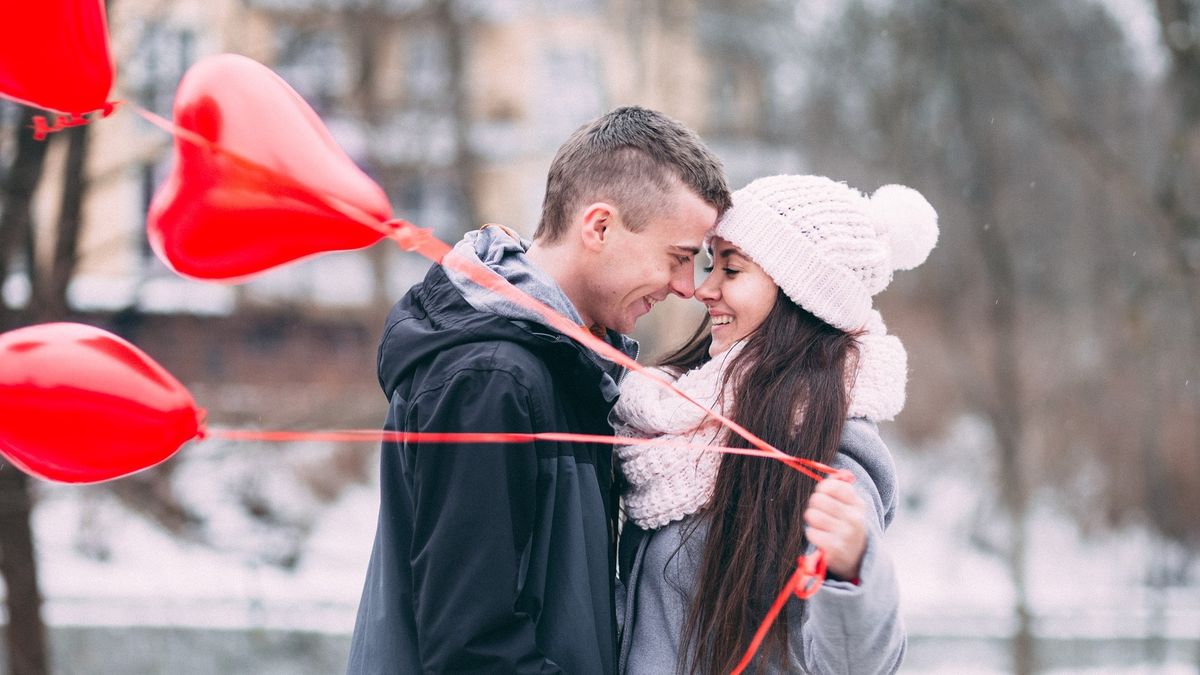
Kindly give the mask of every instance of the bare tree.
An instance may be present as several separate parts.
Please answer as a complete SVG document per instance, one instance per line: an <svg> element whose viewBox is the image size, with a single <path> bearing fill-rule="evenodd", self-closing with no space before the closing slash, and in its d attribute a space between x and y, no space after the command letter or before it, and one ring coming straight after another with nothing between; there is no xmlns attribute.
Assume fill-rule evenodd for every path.
<svg viewBox="0 0 1200 675"><path fill-rule="evenodd" d="M3 211L0 215L0 280L7 279L9 263L18 249L31 290L29 299L23 308L0 307L0 329L9 329L26 323L60 321L67 318L67 288L76 268L83 201L87 186L85 173L89 130L87 126L75 127L64 132L67 149L63 171L60 210L54 237L53 253L47 269L40 269L31 203L33 195L42 176L48 142L34 139L31 128L35 111L26 107L15 130L17 150L4 187ZM9 621L7 627L10 671L14 673L43 673L49 670L44 626L40 618L41 601L30 519L33 505L27 476L11 466L0 465L0 565L8 590Z"/></svg>
<svg viewBox="0 0 1200 675"><path fill-rule="evenodd" d="M7 589L8 621L6 627L9 671L15 675L37 675L49 672L49 657L41 613L42 597L39 587L30 518L33 505L28 478L20 471L5 462L0 464L0 567ZM35 110L23 108L13 132L16 136L16 151L4 182L0 218L0 287L8 277L11 262L20 257L32 284L36 276L32 266L34 241L31 202L43 172L47 143L35 140L31 131ZM0 331L12 329L28 321L31 308L17 309L0 304Z"/></svg>
<svg viewBox="0 0 1200 675"><path fill-rule="evenodd" d="M1085 116L1078 114L1078 100L1055 76L1044 57L1031 48L1028 37L1022 36L1011 5L1003 3L975 3L958 1L950 5L1000 39L999 45L1016 59L1035 92L1032 100L1061 142L1079 154L1086 164L1155 220L1168 260L1191 304L1195 330L1200 337L1200 251L1200 211L1190 202L1184 187L1195 183L1197 157L1200 153L1200 62L1195 39L1179 37L1180 30L1191 31L1192 14L1200 13L1189 0L1156 0L1164 45L1172 60L1163 93L1175 102L1174 121L1167 129L1160 169L1154 177L1112 147L1102 130L1090 126Z"/></svg>
<svg viewBox="0 0 1200 675"><path fill-rule="evenodd" d="M1166 148L1156 182L1157 203L1167 222L1165 235L1168 245L1176 249L1175 264L1190 292L1197 329L1200 333L1200 203L1192 190L1200 176L1200 37L1200 3L1195 0L1155 0L1163 43L1170 58L1170 68L1165 87L1175 105L1173 125L1168 126Z"/></svg>
<svg viewBox="0 0 1200 675"><path fill-rule="evenodd" d="M37 322L64 320L68 312L67 295L68 287L77 267L80 231L82 227L82 208L88 180L85 170L89 143L89 126L82 126L69 129L64 132L68 146L63 175L63 182L52 257L47 274L35 296Z"/></svg>
<svg viewBox="0 0 1200 675"><path fill-rule="evenodd" d="M890 315L903 328L906 316L933 317L944 337L909 345L914 362L948 362L915 380L914 406L946 389L966 394L944 406L924 406L925 414L945 418L949 408L986 416L995 435L998 496L1009 524L991 536L988 547L1004 555L1015 586L1014 670L1024 673L1038 668L1032 640L1036 614L1025 591L1025 523L1033 495L1045 486L1087 526L1146 521L1168 538L1195 548L1200 535L1195 518L1198 468L1194 439L1200 431L1200 357L1196 217L1200 210L1192 189L1197 173L1195 45L1180 34L1195 25L1195 2L1158 2L1165 39L1178 38L1165 79L1136 66L1121 30L1099 5L1062 2L993 3L976 0L929 1L898 3L852 2L814 61L815 79L799 116L799 142L819 171L869 182L900 180L926 191L943 217L942 239L916 284L888 294L887 302L903 302L907 311ZM1099 468L1108 481L1102 486L1080 482L1080 466ZM901 421L908 429L938 428L911 415Z"/></svg>
<svg viewBox="0 0 1200 675"><path fill-rule="evenodd" d="M1036 661L1026 568L1028 537L1029 490L1025 474L1024 439L1027 432L1022 397L1027 389L1021 381L1018 309L1022 304L1011 246L1006 237L1002 210L997 188L1005 179L1001 170L1003 139L989 119L983 119L985 106L979 105L987 96L974 87L982 74L978 65L963 57L969 46L954 59L955 68L951 78L959 122L964 133L976 139L963 183L967 191L967 202L975 227L970 228L982 265L985 293L996 296L996 301L986 306L985 321L992 335L986 368L979 374L991 382L990 395L975 400L986 412L996 435L1003 500L1010 519L1010 537L1004 552L1015 593L1014 608L1017 624L1013 647L1014 672L1023 675L1035 672ZM956 36L961 50L971 41L961 34ZM962 329L961 322L950 322L955 333ZM962 30L957 26L948 26L949 30Z"/></svg>

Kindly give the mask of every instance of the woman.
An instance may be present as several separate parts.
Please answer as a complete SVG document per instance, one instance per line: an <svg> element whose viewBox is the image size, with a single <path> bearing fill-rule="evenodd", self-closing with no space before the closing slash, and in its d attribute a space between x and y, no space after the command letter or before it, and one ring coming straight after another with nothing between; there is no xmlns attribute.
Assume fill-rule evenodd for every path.
<svg viewBox="0 0 1200 675"><path fill-rule="evenodd" d="M820 176L774 176L754 181L734 195L734 205L718 224L710 244L714 269L695 294L708 308L708 318L689 342L658 366L685 392L724 413L782 451L849 471L856 480L827 479L818 483L779 462L758 458L640 446L618 448L627 520L622 537L622 573L627 588L619 666L624 674L728 673L737 665L772 601L810 545L823 549L828 565L826 584L809 600L790 599L751 665L755 672L876 673L896 671L906 649L895 576L881 537L896 508L895 471L889 452L879 437L874 422L892 418L903 406L906 375L905 353L897 338L888 335L870 297L887 287L894 270L919 266L937 241L936 213L916 191L888 185L869 199L845 185ZM617 409L625 434L746 447L748 443L685 402L637 375L626 377Z"/></svg>

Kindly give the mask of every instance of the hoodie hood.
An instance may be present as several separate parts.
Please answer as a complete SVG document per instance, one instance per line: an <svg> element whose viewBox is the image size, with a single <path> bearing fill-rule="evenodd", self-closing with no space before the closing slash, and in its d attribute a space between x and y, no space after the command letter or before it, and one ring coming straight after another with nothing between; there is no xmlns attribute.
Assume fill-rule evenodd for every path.
<svg viewBox="0 0 1200 675"><path fill-rule="evenodd" d="M488 271L505 280L526 294L545 304L582 327L583 320L576 307L551 277L532 263L526 254L532 243L509 229L499 225L489 224L478 230L467 233L450 254L478 262ZM546 325L540 314L500 296L477 284L457 270L446 268L446 276L472 307L481 312L492 314L510 320L521 326L535 325L546 331L558 332ZM615 331L606 329L602 337L614 347L636 360L638 352L638 342ZM624 373L624 369L593 352L586 350L615 381L620 381Z"/></svg>
<svg viewBox="0 0 1200 675"><path fill-rule="evenodd" d="M544 272L533 264L526 255L531 243L510 230L495 224L467 233L455 246L451 255L481 263L494 276L506 279L509 283L559 312L577 324L583 325L582 318L573 304L557 284ZM539 314L498 295L477 284L456 269L446 268L447 276L471 306L480 311L510 319L542 323Z"/></svg>

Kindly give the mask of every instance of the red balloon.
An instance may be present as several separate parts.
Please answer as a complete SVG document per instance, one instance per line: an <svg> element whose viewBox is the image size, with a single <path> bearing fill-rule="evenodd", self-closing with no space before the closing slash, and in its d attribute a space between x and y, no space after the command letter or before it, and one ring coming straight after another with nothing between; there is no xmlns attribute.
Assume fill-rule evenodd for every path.
<svg viewBox="0 0 1200 675"><path fill-rule="evenodd" d="M346 211L359 214L369 222L381 223L391 218L391 206L382 189L352 162L331 136L317 115L285 81L266 67L244 56L225 54L204 58L188 70L178 87L174 108L175 125L205 138L217 147L187 139L188 133L176 133L174 169L151 203L147 224L151 246L168 265L181 275L208 280L235 280L317 253L366 247L381 239L383 233L346 215Z"/></svg>
<svg viewBox="0 0 1200 675"><path fill-rule="evenodd" d="M37 107L68 113L87 113L104 107L113 84L114 66L110 51L104 4L103 0L3 0L0 4L0 95Z"/></svg>
<svg viewBox="0 0 1200 675"><path fill-rule="evenodd" d="M172 456L182 444L200 434L202 413L190 394L172 375L132 344L99 328L73 323L51 323L31 326L0 334L0 452L19 468L32 475L50 480L72 483L89 483L114 479L152 466Z"/></svg>

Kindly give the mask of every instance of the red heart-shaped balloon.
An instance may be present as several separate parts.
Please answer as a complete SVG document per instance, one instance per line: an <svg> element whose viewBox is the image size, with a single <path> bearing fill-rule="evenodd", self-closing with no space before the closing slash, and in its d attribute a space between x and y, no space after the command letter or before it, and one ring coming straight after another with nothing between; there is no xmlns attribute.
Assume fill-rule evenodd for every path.
<svg viewBox="0 0 1200 675"><path fill-rule="evenodd" d="M360 248L376 243L384 233L366 223L382 223L391 217L391 206L382 189L352 162L331 136L317 115L285 81L266 67L244 56L225 54L205 58L190 68L178 87L174 108L175 125L185 131L175 133L175 166L151 204L147 225L151 246L168 265L182 275L206 280L235 280L317 253Z"/></svg>
<svg viewBox="0 0 1200 675"><path fill-rule="evenodd" d="M110 50L103 0L3 0L0 4L0 95L34 106L66 113L87 113L104 107L113 84L114 68Z"/></svg>
<svg viewBox="0 0 1200 675"><path fill-rule="evenodd" d="M202 414L190 394L170 373L130 343L99 328L73 323L48 323L21 328L0 335L0 452L19 468L43 479L73 483L91 483L117 478L152 466L172 456L181 445L199 434Z"/></svg>

